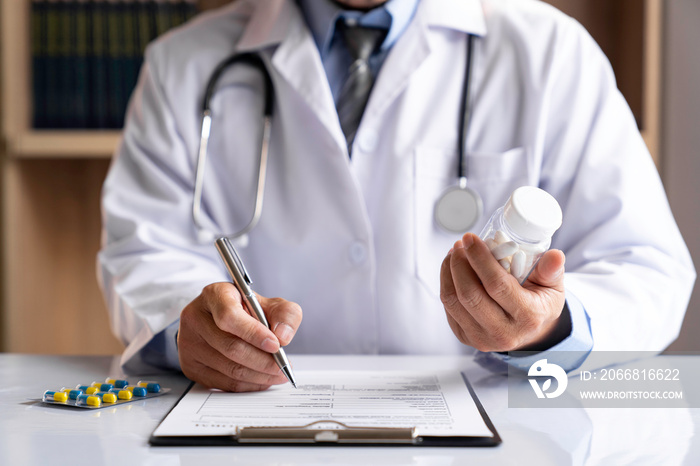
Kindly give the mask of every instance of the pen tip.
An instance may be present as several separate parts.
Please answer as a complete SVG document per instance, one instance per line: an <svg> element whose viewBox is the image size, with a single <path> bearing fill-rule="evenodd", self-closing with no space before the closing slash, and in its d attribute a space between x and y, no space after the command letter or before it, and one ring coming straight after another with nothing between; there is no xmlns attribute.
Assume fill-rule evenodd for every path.
<svg viewBox="0 0 700 466"><path fill-rule="evenodd" d="M295 388L297 388L296 382L289 365L286 365L281 368L283 372L289 381L293 386Z"/></svg>

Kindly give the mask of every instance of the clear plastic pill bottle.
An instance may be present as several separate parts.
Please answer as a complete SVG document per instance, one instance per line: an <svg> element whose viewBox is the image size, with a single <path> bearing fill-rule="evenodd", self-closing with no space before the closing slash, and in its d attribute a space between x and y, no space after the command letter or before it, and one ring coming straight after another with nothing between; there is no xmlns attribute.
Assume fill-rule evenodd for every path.
<svg viewBox="0 0 700 466"><path fill-rule="evenodd" d="M549 249L552 235L562 224L562 211L557 201L547 192L538 188L530 186L522 186L513 192L505 205L496 210L480 234L480 238L484 240L494 256L504 268L522 284L545 251Z"/></svg>

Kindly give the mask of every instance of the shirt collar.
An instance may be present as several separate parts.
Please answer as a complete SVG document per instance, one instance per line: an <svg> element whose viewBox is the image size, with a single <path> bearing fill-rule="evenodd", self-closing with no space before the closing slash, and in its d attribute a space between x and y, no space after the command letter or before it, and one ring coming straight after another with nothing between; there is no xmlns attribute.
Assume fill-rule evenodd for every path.
<svg viewBox="0 0 700 466"><path fill-rule="evenodd" d="M355 10L344 10L337 4L329 0L296 0L310 29L315 42L323 57L328 52L335 30L336 20L341 17L356 19L363 26L383 28L387 30L387 36L380 47L385 50L390 48L401 35L413 17L419 0L391 0L380 6L365 13Z"/></svg>
<svg viewBox="0 0 700 466"><path fill-rule="evenodd" d="M483 8L480 0L391 0L382 6L392 17L392 25L382 47L394 43L403 32L414 15L413 9L420 8L425 18L422 22L431 27L443 27L481 36L486 35L486 25ZM288 31L291 18L301 14L292 0L250 0L248 4L251 19L236 49L240 51L259 49L282 42ZM330 42L339 7L328 0L295 0L303 10L303 14L319 49L327 47ZM413 7L407 15L406 9L400 8L394 9L394 4L403 4L408 3ZM318 13L320 19L313 19L307 12ZM394 29L402 21L406 22L402 28Z"/></svg>

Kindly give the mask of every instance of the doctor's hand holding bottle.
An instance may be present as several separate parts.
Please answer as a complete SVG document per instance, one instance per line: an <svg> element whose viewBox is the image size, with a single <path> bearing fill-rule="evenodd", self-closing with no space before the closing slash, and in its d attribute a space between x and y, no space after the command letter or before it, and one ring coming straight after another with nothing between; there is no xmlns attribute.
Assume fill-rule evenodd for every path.
<svg viewBox="0 0 700 466"><path fill-rule="evenodd" d="M302 311L298 304L278 298L267 298L257 295L271 328L269 329L250 314L242 303L241 295L232 283L214 283L204 288L201 294L185 307L181 314L177 339L179 359L183 373L191 380L209 387L238 392L264 390L273 385L287 383L287 379L271 355L291 342L302 320Z"/></svg>
<svg viewBox="0 0 700 466"><path fill-rule="evenodd" d="M568 336L571 331L571 324L568 312L562 312L565 303L564 276L565 255L559 250L548 250L541 258L527 279L521 285L516 278L503 268L493 256L487 244L476 235L468 233L457 242L442 263L441 272L441 297L451 329L461 342L484 352L523 350L540 351L550 348Z"/></svg>

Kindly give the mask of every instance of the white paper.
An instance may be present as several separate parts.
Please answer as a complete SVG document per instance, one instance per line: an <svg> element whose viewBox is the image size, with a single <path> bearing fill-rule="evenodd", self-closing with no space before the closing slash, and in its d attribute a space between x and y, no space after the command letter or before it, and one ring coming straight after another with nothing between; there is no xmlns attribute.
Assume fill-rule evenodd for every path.
<svg viewBox="0 0 700 466"><path fill-rule="evenodd" d="M289 384L272 387L266 391L249 393L230 393L207 389L197 384L187 394L156 429L153 436L209 436L234 435L238 427L253 426L303 426L315 421L330 420L360 427L416 427L417 435L430 436L492 436L481 415L459 372L342 371L300 371L295 374L298 385L296 390Z"/></svg>

